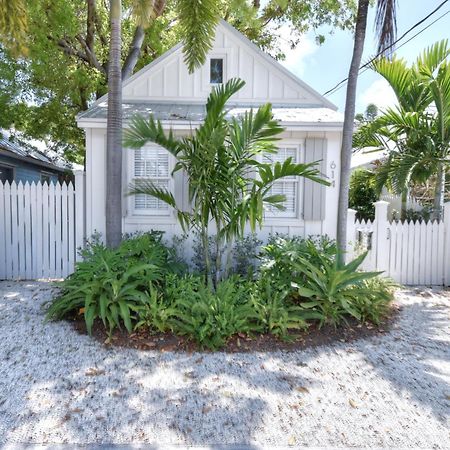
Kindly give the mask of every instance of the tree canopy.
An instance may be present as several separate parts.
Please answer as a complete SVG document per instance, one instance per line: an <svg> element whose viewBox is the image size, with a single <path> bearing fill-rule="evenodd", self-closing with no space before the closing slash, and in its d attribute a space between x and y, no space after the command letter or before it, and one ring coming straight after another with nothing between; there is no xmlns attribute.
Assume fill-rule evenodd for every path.
<svg viewBox="0 0 450 450"><path fill-rule="evenodd" d="M12 43L18 41L10 32L11 27L1 24L0 57L0 78L2 87L0 93L0 127L13 127L29 137L46 140L73 160L83 161L83 132L77 128L75 121L76 114L86 109L91 102L106 92L107 78L109 30L108 22L109 2L105 0L22 0L26 16L27 38L20 42L26 50L19 53ZM298 44L301 33L327 25L333 28L349 28L353 24L356 0L272 0L263 4L257 0L221 0L220 5L220 15L275 58L282 59L281 42L287 38L280 36L281 25L288 23L293 28L288 41L293 48ZM137 22L132 11L148 2L141 0L123 0L122 45L123 77L127 77L166 51L182 38L184 30L176 19L177 0L154 0L149 11L147 23ZM317 34L317 41L323 41L324 37Z"/></svg>

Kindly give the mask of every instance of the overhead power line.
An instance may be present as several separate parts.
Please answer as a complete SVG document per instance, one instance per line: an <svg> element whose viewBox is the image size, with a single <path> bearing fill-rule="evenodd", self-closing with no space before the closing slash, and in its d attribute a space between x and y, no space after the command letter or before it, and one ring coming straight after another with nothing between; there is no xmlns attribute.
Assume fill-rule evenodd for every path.
<svg viewBox="0 0 450 450"><path fill-rule="evenodd" d="M402 40L411 32L427 20L443 7L450 0L444 0L441 4L426 16L418 22L411 27L404 33L398 39L388 46L384 48L368 61L359 67L359 71L363 69L367 70L369 65L382 55L388 50L393 47ZM396 48L398 49L409 42L427 29L450 12L449 10L437 19L424 28L409 39ZM323 94L325 96L330 94L341 88L344 83L348 80L348 76Z"/></svg>

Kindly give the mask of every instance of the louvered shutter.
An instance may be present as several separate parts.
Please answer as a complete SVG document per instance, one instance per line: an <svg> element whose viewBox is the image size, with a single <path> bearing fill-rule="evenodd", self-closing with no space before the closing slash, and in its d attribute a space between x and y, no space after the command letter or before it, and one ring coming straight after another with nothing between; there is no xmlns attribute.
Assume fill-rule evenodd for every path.
<svg viewBox="0 0 450 450"><path fill-rule="evenodd" d="M313 221L324 220L325 216L325 194L326 186L320 184L307 179L305 179L304 183L303 216L304 220ZM305 163L311 163L316 161L320 161L318 164L320 172L324 178L326 175L326 149L327 143L326 139L320 138L307 138L305 144Z"/></svg>

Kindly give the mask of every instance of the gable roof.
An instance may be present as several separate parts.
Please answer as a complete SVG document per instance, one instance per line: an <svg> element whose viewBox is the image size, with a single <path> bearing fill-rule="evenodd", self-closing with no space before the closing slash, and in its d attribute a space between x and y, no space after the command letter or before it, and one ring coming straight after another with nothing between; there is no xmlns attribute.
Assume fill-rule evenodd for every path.
<svg viewBox="0 0 450 450"><path fill-rule="evenodd" d="M200 80L205 77L204 68L196 69L193 74L187 74L187 70L182 62L182 43L179 43L134 74L122 84L124 103L144 101L155 103L163 103L168 102L174 104L185 102L190 103L204 103L209 92L204 89L199 97L198 87ZM228 43L228 47L239 45L244 49L245 54L251 54L260 71L265 71L267 90L266 95L261 95L257 98L249 98L249 94L242 96L240 91L234 100L236 103L258 105L269 101L283 107L328 108L334 111L338 110L336 106L296 76L225 21L221 19L216 30L216 41L221 33L224 37L222 44L215 43L216 51L227 52L235 59L239 57L232 53L233 49L229 50L223 48L225 39L232 40L235 44ZM185 76L195 86L191 87L191 91L198 91L187 97L161 94L161 89L151 89L149 85L160 82L161 73L172 75L174 71L183 72L179 77ZM81 113L77 116L78 121L95 116L94 111L98 110L97 106L107 102L107 94L95 102L88 110ZM238 76L241 74L235 72L240 70L244 62L238 61L233 70L229 72L230 76ZM171 79L169 85L180 84L179 91L186 83L178 81L178 84ZM258 79L254 83L253 91L259 87L262 82ZM166 70L166 66L170 64L170 70ZM277 91L279 98L272 91ZM155 97L155 90L160 95ZM210 84L206 87L210 90ZM258 70L253 67L252 71ZM292 99L288 95L292 95Z"/></svg>

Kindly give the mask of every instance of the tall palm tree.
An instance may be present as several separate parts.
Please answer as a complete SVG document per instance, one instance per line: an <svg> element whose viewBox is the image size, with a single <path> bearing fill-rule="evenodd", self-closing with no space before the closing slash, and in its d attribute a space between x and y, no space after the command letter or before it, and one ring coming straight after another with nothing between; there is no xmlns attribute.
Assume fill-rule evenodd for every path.
<svg viewBox="0 0 450 450"><path fill-rule="evenodd" d="M107 142L106 209L106 244L111 247L116 247L120 243L122 236L122 199L123 195L122 180L123 153L122 148L122 85L121 60L121 21L122 7L121 0L110 0L110 24L111 28L110 45L110 52L108 68L108 90ZM190 72L205 62L207 53L211 49L216 26L220 18L218 6L218 0L177 0L178 21L183 32L184 45L183 49L186 63ZM138 22L142 31L139 36L143 38L143 29L150 24L153 11L164 7L165 0L133 0L132 11ZM123 76L129 76L125 72Z"/></svg>
<svg viewBox="0 0 450 450"><path fill-rule="evenodd" d="M275 142L283 129L273 118L270 103L260 107L255 111L251 110L240 117L227 120L225 104L245 83L238 79L231 79L225 85L214 88L207 101L205 121L194 131L194 135L180 139L175 138L172 132L165 133L161 124L152 117L148 120L138 116L133 119L130 128L125 134L125 145L130 148L140 148L148 142L154 142L162 146L178 160L174 171L182 170L187 174L189 198L192 211L182 211L172 194L156 185L152 181L140 182L132 186L131 194L151 195L170 205L178 214L179 222L185 230L194 228L201 237L204 254L205 275L209 284L214 271L216 284L223 274L221 268L224 249L230 249L233 239L243 236L245 224L249 223L252 231L263 222L263 207L266 203L280 209L285 199L284 195L272 195L271 189L275 181L286 176L301 176L325 184L314 164L294 164L290 158L283 163L270 164L261 162L261 154L274 153L276 149ZM216 259L214 263L210 260L208 231L212 222L215 226L215 249Z"/></svg>
<svg viewBox="0 0 450 450"><path fill-rule="evenodd" d="M404 197L408 191L411 183L423 183L432 177L436 178L434 204L434 217L439 220L443 211L445 175L448 164L450 132L450 66L446 59L450 56L450 49L446 39L425 50L411 67L407 66L404 60L395 58L390 60L384 58L373 63L373 69L387 80L395 93L398 101L398 107L389 108L373 122L363 125L355 136L355 146L360 147L375 147L389 151L387 159L377 172L379 190L386 185Z"/></svg>
<svg viewBox="0 0 450 450"><path fill-rule="evenodd" d="M339 191L337 227L337 244L341 251L341 256L345 253L347 242L347 215L349 199L349 189L350 173L352 150L352 141L355 113L356 93L358 77L364 46L367 24L367 17L369 4L369 0L359 0L355 28L353 54L348 76L341 153L340 182ZM383 52L385 48L390 50L395 40L396 32L396 0L377 0L375 21L378 40L378 53Z"/></svg>
<svg viewBox="0 0 450 450"><path fill-rule="evenodd" d="M27 13L25 0L0 0L0 42L5 43L15 54L26 54L27 50L26 43L27 21Z"/></svg>

